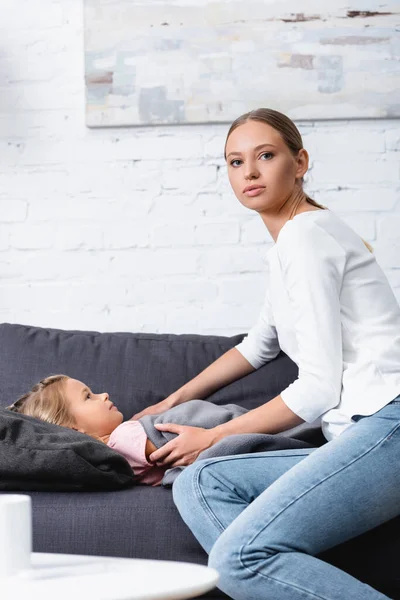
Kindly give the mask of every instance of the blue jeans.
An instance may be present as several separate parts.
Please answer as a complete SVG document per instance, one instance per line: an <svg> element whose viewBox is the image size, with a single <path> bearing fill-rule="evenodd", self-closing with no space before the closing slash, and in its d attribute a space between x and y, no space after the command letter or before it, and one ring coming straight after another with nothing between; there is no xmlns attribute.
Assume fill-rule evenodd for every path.
<svg viewBox="0 0 400 600"><path fill-rule="evenodd" d="M343 571L319 559L315 555L371 529L400 514L400 396L372 416L361 417L337 438L316 449L275 451L218 458L197 461L180 474L173 486L174 500L183 519L209 555L209 564L220 573L219 588L236 600L335 600L347 598L354 600L381 600L387 597Z"/></svg>

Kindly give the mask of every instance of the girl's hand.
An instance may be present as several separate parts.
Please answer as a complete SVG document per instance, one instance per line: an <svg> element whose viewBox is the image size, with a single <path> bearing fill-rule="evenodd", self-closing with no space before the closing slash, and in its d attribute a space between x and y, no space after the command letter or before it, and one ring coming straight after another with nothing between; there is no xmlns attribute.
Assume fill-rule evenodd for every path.
<svg viewBox="0 0 400 600"><path fill-rule="evenodd" d="M130 420L137 420L145 415L151 415L158 414L162 413L171 408L175 405L173 395L170 396L163 400L157 403L146 408L132 416Z"/></svg>
<svg viewBox="0 0 400 600"><path fill-rule="evenodd" d="M195 461L201 452L214 444L216 440L212 429L206 429L169 423L164 424L156 424L155 427L160 431L166 431L179 434L178 436L150 455L149 460L159 466L165 466L172 467L189 465Z"/></svg>

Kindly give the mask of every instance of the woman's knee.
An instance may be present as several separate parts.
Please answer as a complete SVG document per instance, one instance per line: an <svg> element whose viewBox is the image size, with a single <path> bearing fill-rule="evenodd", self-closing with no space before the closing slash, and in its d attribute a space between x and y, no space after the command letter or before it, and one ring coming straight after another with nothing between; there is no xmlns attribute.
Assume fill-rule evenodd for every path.
<svg viewBox="0 0 400 600"><path fill-rule="evenodd" d="M251 570L261 561L267 563L269 559L273 559L279 554L279 550L267 542L260 545L258 541L250 539L246 532L241 530L237 531L238 528L230 527L221 535L214 545L209 556L209 565L224 572L241 571L245 568Z"/></svg>
<svg viewBox="0 0 400 600"><path fill-rule="evenodd" d="M226 544L224 541L224 534L222 534L214 545L209 554L208 566L209 566L217 570L221 578L232 576L233 571L239 571L239 556L235 546L231 543Z"/></svg>
<svg viewBox="0 0 400 600"><path fill-rule="evenodd" d="M238 584L249 578L251 572L243 561L242 550L242 545L240 540L233 538L227 530L217 539L209 554L208 566L215 568L219 574L223 590L227 583L235 581Z"/></svg>
<svg viewBox="0 0 400 600"><path fill-rule="evenodd" d="M175 480L172 487L172 493L174 502L178 509L180 510L183 505L188 501L188 497L192 495L193 485L193 477L195 476L193 466L193 464L182 471Z"/></svg>
<svg viewBox="0 0 400 600"><path fill-rule="evenodd" d="M201 492L202 482L204 478L203 470L209 461L205 460L200 460L184 469L175 480L172 487L173 499L175 504L180 512L187 507L191 510L195 510L198 499Z"/></svg>
<svg viewBox="0 0 400 600"><path fill-rule="evenodd" d="M220 462L218 458L206 459L198 460L194 463L183 470L176 479L173 485L173 495L178 501L187 494L195 493L197 496L202 487L213 485L214 475L213 477L214 466Z"/></svg>

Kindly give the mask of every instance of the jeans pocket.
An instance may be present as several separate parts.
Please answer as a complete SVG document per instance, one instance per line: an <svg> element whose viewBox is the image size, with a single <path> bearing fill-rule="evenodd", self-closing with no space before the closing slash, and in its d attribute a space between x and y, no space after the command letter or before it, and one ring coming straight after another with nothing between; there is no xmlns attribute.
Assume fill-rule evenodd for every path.
<svg viewBox="0 0 400 600"><path fill-rule="evenodd" d="M367 416L369 415L362 415L356 414L352 416L352 421L357 422L362 419L366 417Z"/></svg>
<svg viewBox="0 0 400 600"><path fill-rule="evenodd" d="M351 416L352 421L356 423L362 419L368 417L373 416L374 413L370 415L364 415L356 414ZM391 405L400 405L400 395L399 395L381 409L379 410L382 410Z"/></svg>
<svg viewBox="0 0 400 600"><path fill-rule="evenodd" d="M399 395L389 404L400 404L400 395Z"/></svg>

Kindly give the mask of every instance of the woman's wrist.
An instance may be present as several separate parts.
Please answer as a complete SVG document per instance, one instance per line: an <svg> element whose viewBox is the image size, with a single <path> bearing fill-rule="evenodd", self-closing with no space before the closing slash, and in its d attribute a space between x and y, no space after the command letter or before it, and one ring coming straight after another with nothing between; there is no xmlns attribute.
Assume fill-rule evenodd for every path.
<svg viewBox="0 0 400 600"><path fill-rule="evenodd" d="M173 398L173 406L177 406L178 405L186 402L195 398L197 396L194 396L191 392L189 387L183 386L183 387L179 389L170 396Z"/></svg>
<svg viewBox="0 0 400 600"><path fill-rule="evenodd" d="M214 445L228 435L219 429L219 426L218 426L208 430L211 442L211 445Z"/></svg>
<svg viewBox="0 0 400 600"><path fill-rule="evenodd" d="M187 401L190 398L186 398L186 397L182 389L180 389L170 395L166 400L168 404L169 408L171 408L179 405Z"/></svg>

